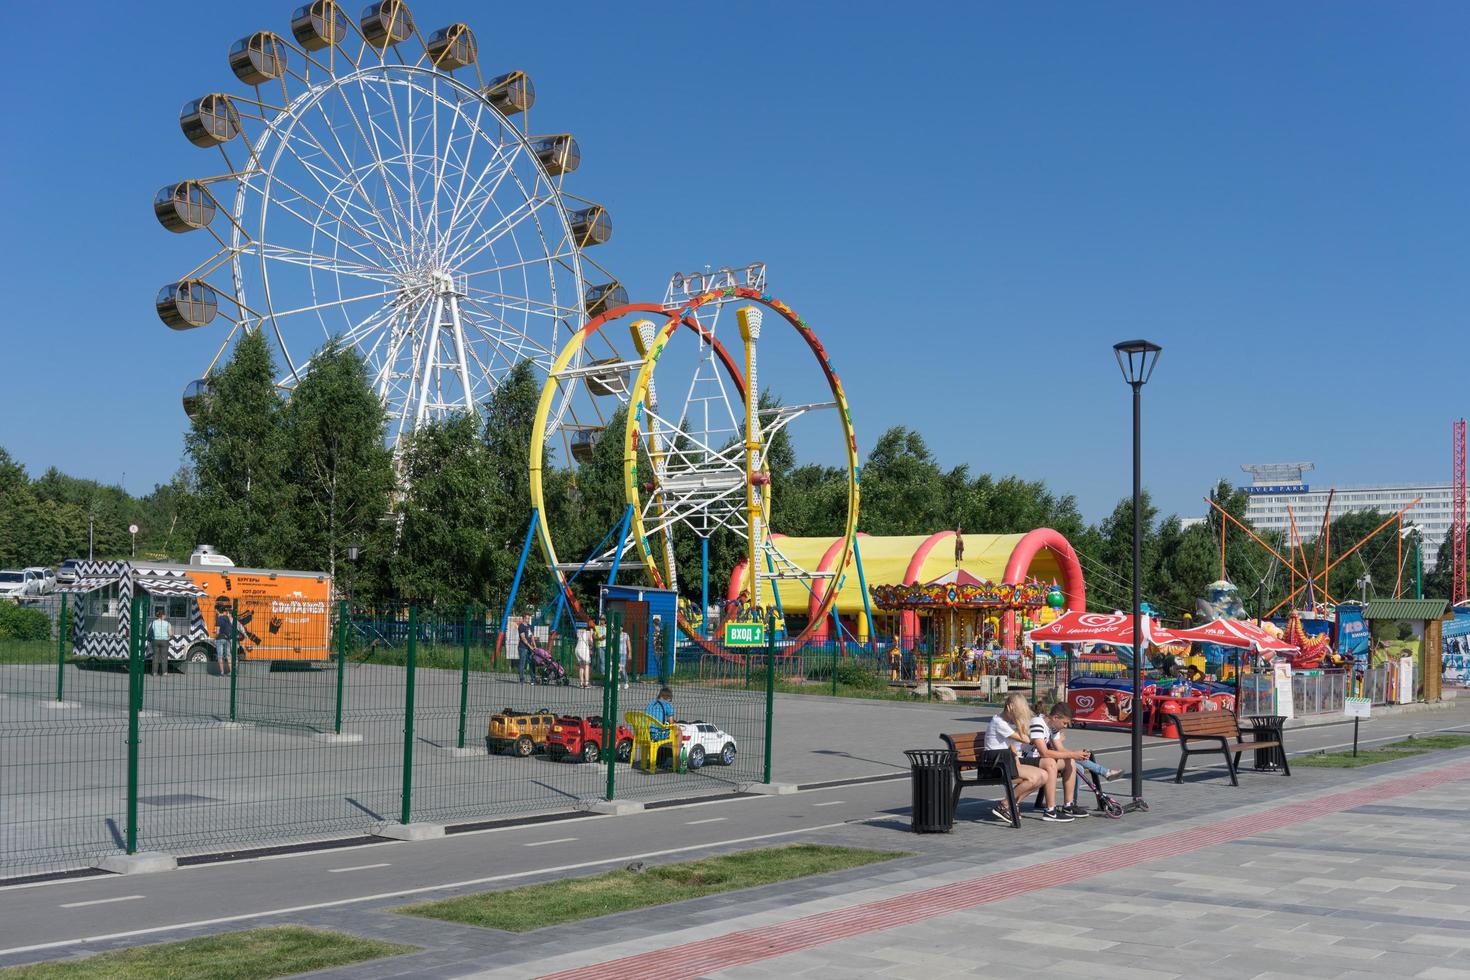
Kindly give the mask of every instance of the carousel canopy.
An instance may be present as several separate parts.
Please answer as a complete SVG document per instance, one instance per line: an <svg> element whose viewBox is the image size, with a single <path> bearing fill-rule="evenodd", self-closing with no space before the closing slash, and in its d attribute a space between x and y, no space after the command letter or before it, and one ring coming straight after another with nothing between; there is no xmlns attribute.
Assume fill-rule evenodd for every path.
<svg viewBox="0 0 1470 980"><path fill-rule="evenodd" d="M881 610L946 609L1032 609L1044 606L1051 586L1033 581L1013 585L993 583L980 579L961 568L956 568L927 583L911 585L878 585L870 587L875 607Z"/></svg>

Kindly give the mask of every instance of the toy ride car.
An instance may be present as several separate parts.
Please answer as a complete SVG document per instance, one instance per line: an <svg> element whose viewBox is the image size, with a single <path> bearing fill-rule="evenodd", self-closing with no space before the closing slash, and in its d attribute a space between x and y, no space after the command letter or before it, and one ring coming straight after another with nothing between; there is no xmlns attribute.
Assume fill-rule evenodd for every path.
<svg viewBox="0 0 1470 980"><path fill-rule="evenodd" d="M532 712L519 712L509 708L490 716L486 741L487 750L491 755L513 749L515 755L522 757L530 756L538 749L544 749L556 721L556 715L547 708Z"/></svg>
<svg viewBox="0 0 1470 980"><path fill-rule="evenodd" d="M548 757L553 760L571 759L591 763L599 762L601 756L603 733L603 719L599 716L561 716L556 718L546 741L545 750ZM626 762L631 756L634 736L632 730L620 723L616 728L615 742L618 761Z"/></svg>
<svg viewBox="0 0 1470 980"><path fill-rule="evenodd" d="M687 754L688 766L691 770L699 768L711 760L727 766L734 764L737 752L736 740L714 725L700 721L688 722L677 722L681 737L681 750Z"/></svg>

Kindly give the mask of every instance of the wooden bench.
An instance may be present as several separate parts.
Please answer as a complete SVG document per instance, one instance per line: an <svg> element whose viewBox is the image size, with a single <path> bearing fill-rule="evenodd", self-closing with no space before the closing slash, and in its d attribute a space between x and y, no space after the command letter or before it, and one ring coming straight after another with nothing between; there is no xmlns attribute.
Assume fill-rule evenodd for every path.
<svg viewBox="0 0 1470 980"><path fill-rule="evenodd" d="M992 750L984 749L984 732L941 734L942 739L955 754L952 807L957 807L962 789L973 786L1003 786L1013 828L1019 829L1021 825L1019 807L1013 780L1017 778L1015 755L1010 749Z"/></svg>
<svg viewBox="0 0 1470 980"><path fill-rule="evenodd" d="M1277 748L1282 750L1280 757L1285 776L1291 776L1285 757L1284 746L1280 739L1245 741L1233 712L1222 710L1167 715L1177 729L1181 755L1175 779L1176 784L1182 782L1188 755L1218 752L1224 756L1233 786L1238 786L1237 774L1240 756L1244 751ZM1190 743L1209 742L1207 747L1192 748Z"/></svg>

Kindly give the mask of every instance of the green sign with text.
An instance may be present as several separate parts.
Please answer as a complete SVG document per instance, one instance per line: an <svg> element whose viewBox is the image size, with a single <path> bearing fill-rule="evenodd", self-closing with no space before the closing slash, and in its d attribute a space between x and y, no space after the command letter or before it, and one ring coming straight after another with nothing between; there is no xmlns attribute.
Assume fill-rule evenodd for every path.
<svg viewBox="0 0 1470 980"><path fill-rule="evenodd" d="M764 628L762 623L742 623L737 622L725 624L725 646L757 646L764 645Z"/></svg>

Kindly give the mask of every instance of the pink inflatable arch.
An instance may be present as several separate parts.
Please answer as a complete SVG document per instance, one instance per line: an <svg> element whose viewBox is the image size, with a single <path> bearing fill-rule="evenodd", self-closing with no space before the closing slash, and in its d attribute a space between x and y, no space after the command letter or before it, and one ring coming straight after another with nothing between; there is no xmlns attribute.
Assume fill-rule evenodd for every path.
<svg viewBox="0 0 1470 980"><path fill-rule="evenodd" d="M1040 551L1046 550L1051 552L1058 564L1062 579L1060 584L1065 600L1065 607L1069 610L1086 611L1086 600L1084 576L1075 550L1060 532L1049 528L1039 528L1028 533L1018 542L1007 561L1002 580L1003 584L1019 584L1026 580L1030 565ZM1007 612L1003 622L1003 642L1007 649L1016 649L1019 643L1014 612Z"/></svg>

